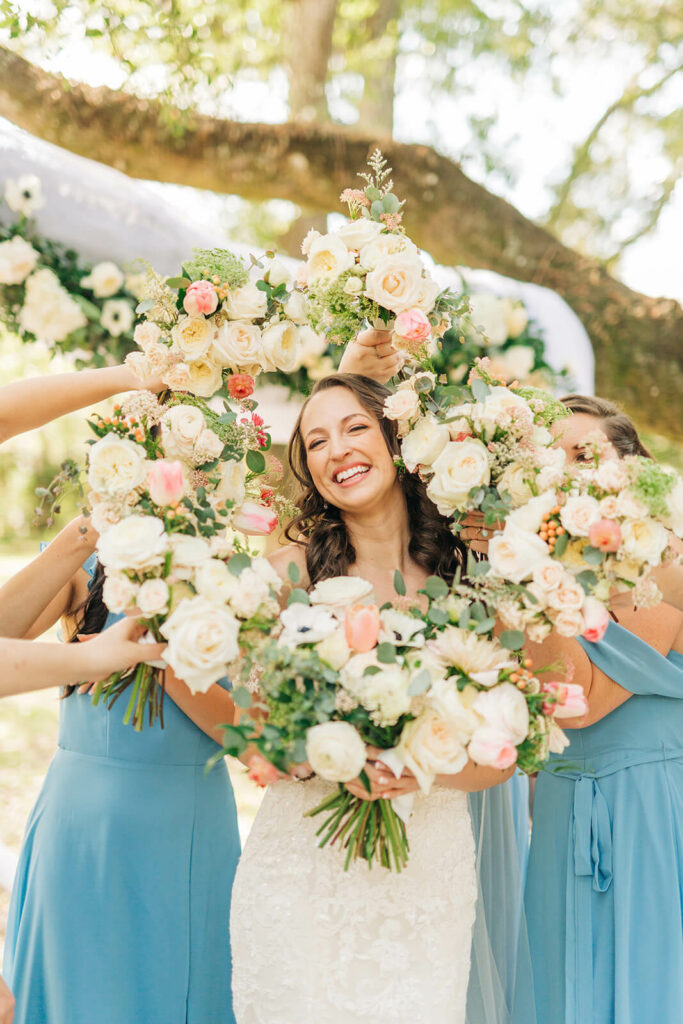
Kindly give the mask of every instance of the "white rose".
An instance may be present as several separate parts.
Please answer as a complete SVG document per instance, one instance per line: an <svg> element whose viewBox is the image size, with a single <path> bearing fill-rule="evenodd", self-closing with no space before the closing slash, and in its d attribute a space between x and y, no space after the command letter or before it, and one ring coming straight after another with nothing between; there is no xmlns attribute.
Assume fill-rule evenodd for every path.
<svg viewBox="0 0 683 1024"><path fill-rule="evenodd" d="M626 468L622 461L618 459L608 459L599 463L595 471L595 481L602 489L612 492L618 492L628 485L629 481L628 473Z"/></svg>
<svg viewBox="0 0 683 1024"><path fill-rule="evenodd" d="M285 373L292 373L299 364L299 359L301 344L300 328L292 322L285 320L266 328L262 333L261 340L263 355L263 368L268 372L279 370Z"/></svg>
<svg viewBox="0 0 683 1024"><path fill-rule="evenodd" d="M209 544L202 537L176 533L172 533L167 537L172 554L172 565L173 571L177 578L184 579L190 579L195 569L210 557L211 553Z"/></svg>
<svg viewBox="0 0 683 1024"><path fill-rule="evenodd" d="M419 419L413 428L404 438L401 445L401 452L404 463L409 472L414 472L419 465L430 466L440 454L449 439L449 430L447 425L439 423L432 414L429 413Z"/></svg>
<svg viewBox="0 0 683 1024"><path fill-rule="evenodd" d="M404 236L394 233L382 233L361 248L359 255L359 261L362 267L367 270L374 270L381 261L391 255L401 252L416 256L418 251L415 245Z"/></svg>
<svg viewBox="0 0 683 1024"><path fill-rule="evenodd" d="M675 533L679 537L683 537L683 481L679 479L670 492L667 497L668 515L663 518L665 525Z"/></svg>
<svg viewBox="0 0 683 1024"><path fill-rule="evenodd" d="M222 307L230 319L247 321L260 319L266 315L267 309L267 296L265 292L259 289L252 283L248 283L243 286L230 292Z"/></svg>
<svg viewBox="0 0 683 1024"><path fill-rule="evenodd" d="M306 323L308 308L306 298L303 292L295 290L290 295L283 306L283 313L292 322L302 325Z"/></svg>
<svg viewBox="0 0 683 1024"><path fill-rule="evenodd" d="M349 220L337 230L336 234L344 243L349 250L360 250L376 238L383 230L383 224L368 218L361 217L356 220Z"/></svg>
<svg viewBox="0 0 683 1024"><path fill-rule="evenodd" d="M351 276L344 282L344 292L349 295L356 296L362 292L363 288L363 279L357 276Z"/></svg>
<svg viewBox="0 0 683 1024"><path fill-rule="evenodd" d="M278 640L283 646L290 647L305 643L317 643L338 628L338 623L334 616L325 608L305 605L297 602L287 607L280 615L280 620L284 628Z"/></svg>
<svg viewBox="0 0 683 1024"><path fill-rule="evenodd" d="M508 297L500 299L506 324L508 338L516 338L520 336L527 326L529 319L528 314L522 302Z"/></svg>
<svg viewBox="0 0 683 1024"><path fill-rule="evenodd" d="M189 368L189 381L187 390L200 397L211 398L223 385L222 367L211 359L202 360L198 359L188 364Z"/></svg>
<svg viewBox="0 0 683 1024"><path fill-rule="evenodd" d="M316 649L319 657L338 672L348 661L351 655L351 651L346 640L344 629L338 628L321 640Z"/></svg>
<svg viewBox="0 0 683 1024"><path fill-rule="evenodd" d="M508 330L505 317L505 312L500 300L494 295L487 293L475 293L469 296L470 312L470 319L475 328L490 344L501 345L508 337Z"/></svg>
<svg viewBox="0 0 683 1024"><path fill-rule="evenodd" d="M549 557L548 545L536 535L520 529L508 521L504 532L493 537L489 543L489 562L494 573L514 583L520 583L531 575L537 567Z"/></svg>
<svg viewBox="0 0 683 1024"><path fill-rule="evenodd" d="M224 675L227 665L236 659L239 654L239 622L231 612L208 601L200 596L182 600L161 628L161 632L168 640L168 646L164 656L166 661L180 679L186 682L192 693L205 692Z"/></svg>
<svg viewBox="0 0 683 1024"><path fill-rule="evenodd" d="M526 399L504 386L497 386L491 388L483 403L487 414L497 418L508 417L513 414L517 417L533 421L533 413Z"/></svg>
<svg viewBox="0 0 683 1024"><path fill-rule="evenodd" d="M229 459L220 463L218 469L220 476L220 481L214 493L219 501L226 502L232 502L236 506L241 505L245 499L246 495L245 485L246 471L243 461Z"/></svg>
<svg viewBox="0 0 683 1024"><path fill-rule="evenodd" d="M114 434L108 434L90 446L88 457L88 483L95 492L111 495L117 495L126 493L141 485L146 480L147 470L146 453L143 447L129 440L121 438Z"/></svg>
<svg viewBox="0 0 683 1024"><path fill-rule="evenodd" d="M536 533L540 527L544 516L557 505L557 498L554 491L547 491L531 499L525 504L508 515L507 522L521 530Z"/></svg>
<svg viewBox="0 0 683 1024"><path fill-rule="evenodd" d="M630 519L640 519L648 516L648 510L644 503L627 489L621 492L617 497L617 515Z"/></svg>
<svg viewBox="0 0 683 1024"><path fill-rule="evenodd" d="M456 774L464 768L468 760L468 756L458 731L449 720L441 718L435 710L427 709L417 718L407 723L403 730L398 748L400 754L406 765L414 774L422 791L428 793L436 775L443 774Z"/></svg>
<svg viewBox="0 0 683 1024"><path fill-rule="evenodd" d="M115 614L120 614L135 606L137 593L137 586L124 575L119 573L107 574L102 591L102 598L109 611Z"/></svg>
<svg viewBox="0 0 683 1024"><path fill-rule="evenodd" d="M260 368L263 360L261 341L261 332L258 326L244 321L235 321L221 325L216 334L211 350L211 357L223 366L229 367L234 372L257 372Z"/></svg>
<svg viewBox="0 0 683 1024"><path fill-rule="evenodd" d="M435 280L428 276L424 276L421 281L419 295L414 305L427 315L433 310L437 298L441 291L441 287Z"/></svg>
<svg viewBox="0 0 683 1024"><path fill-rule="evenodd" d="M114 337L118 337L122 334L127 332L132 328L135 318L133 309L129 302L124 299L117 299L113 300L107 300L103 305L100 320L101 325Z"/></svg>
<svg viewBox="0 0 683 1024"><path fill-rule="evenodd" d="M559 635L567 637L573 637L581 635L584 632L585 626L583 615L578 611L574 609L566 609L558 613L553 620L555 629Z"/></svg>
<svg viewBox="0 0 683 1024"><path fill-rule="evenodd" d="M534 473L529 467L519 463L512 463L506 467L498 482L497 487L500 492L507 491L512 500L514 507L518 507L529 501L534 496L528 481L534 478Z"/></svg>
<svg viewBox="0 0 683 1024"><path fill-rule="evenodd" d="M93 291L94 295L99 298L105 298L115 294L120 290L124 282L124 275L120 268L113 261L104 261L95 265L89 274L81 279L82 286Z"/></svg>
<svg viewBox="0 0 683 1024"><path fill-rule="evenodd" d="M275 593L279 593L282 589L283 581L277 572L266 558L258 556L251 559L251 567L261 578Z"/></svg>
<svg viewBox="0 0 683 1024"><path fill-rule="evenodd" d="M255 615L262 606L267 603L270 598L270 587L260 574L249 567L244 569L239 576L239 585L231 600L231 605L240 618L248 619Z"/></svg>
<svg viewBox="0 0 683 1024"><path fill-rule="evenodd" d="M566 572L562 565L558 561L551 558L547 558L539 563L533 571L532 576L533 582L542 592L546 594L556 589L566 577Z"/></svg>
<svg viewBox="0 0 683 1024"><path fill-rule="evenodd" d="M548 606L558 611L566 611L570 610L581 611L585 598L585 593L580 584L576 582L570 574L565 573L557 588L552 591L548 594Z"/></svg>
<svg viewBox="0 0 683 1024"><path fill-rule="evenodd" d="M622 538L621 551L627 557L646 562L650 565L654 566L658 565L662 555L668 544L668 537L666 529L662 524L651 518L643 518L627 521L622 524L621 531Z"/></svg>
<svg viewBox="0 0 683 1024"><path fill-rule="evenodd" d="M504 682L485 692L481 692L474 702L474 710L482 716L489 727L507 733L514 744L518 745L526 739L529 729L529 715L527 702L525 697L512 683Z"/></svg>
<svg viewBox="0 0 683 1024"><path fill-rule="evenodd" d="M142 571L162 564L168 547L163 521L151 516L131 515L112 526L100 535L97 546L99 561L108 569Z"/></svg>
<svg viewBox="0 0 683 1024"><path fill-rule="evenodd" d="M333 721L314 726L308 730L306 744L307 759L314 772L321 778L329 782L344 783L356 778L364 768L367 756L365 744L357 731L349 722Z"/></svg>
<svg viewBox="0 0 683 1024"><path fill-rule="evenodd" d="M40 178L34 174L25 174L16 179L7 180L5 188L5 199L10 209L26 217L30 217L45 204Z"/></svg>
<svg viewBox="0 0 683 1024"><path fill-rule="evenodd" d="M298 365L311 369L318 364L328 345L327 339L324 335L316 333L313 329L307 326L299 326L298 331L299 352L298 361Z"/></svg>
<svg viewBox="0 0 683 1024"><path fill-rule="evenodd" d="M451 515L457 509L466 507L469 493L472 488L489 485L490 479L490 467L489 454L484 444L476 439L469 439L459 442L449 441L432 465L433 475L427 487L427 493L442 515Z"/></svg>
<svg viewBox="0 0 683 1024"><path fill-rule="evenodd" d="M475 687L467 686L464 691L460 692L452 679L437 679L433 684L428 694L429 706L434 708L441 718L449 722L459 735L464 745L469 741L473 732L480 726L482 721L481 717L474 709L471 694L476 699L478 692Z"/></svg>
<svg viewBox="0 0 683 1024"><path fill-rule="evenodd" d="M380 306L397 314L414 306L420 294L423 269L419 259L407 253L397 253L380 261L375 268L365 278L365 295Z"/></svg>
<svg viewBox="0 0 683 1024"><path fill-rule="evenodd" d="M80 306L61 285L56 275L46 267L34 271L26 280L25 289L24 304L19 313L19 324L23 331L33 334L39 339L47 343L62 341L79 328L87 326L88 321Z"/></svg>
<svg viewBox="0 0 683 1024"><path fill-rule="evenodd" d="M535 360L535 353L533 349L527 346L515 345L510 348L496 355L492 360L492 365L497 372L501 373L506 381L518 380L523 382L531 373Z"/></svg>
<svg viewBox="0 0 683 1024"><path fill-rule="evenodd" d="M121 513L118 502L111 504L101 501L91 506L90 517L93 528L98 534L103 534L105 530L119 521L121 517Z"/></svg>
<svg viewBox="0 0 683 1024"><path fill-rule="evenodd" d="M228 568L225 562L217 558L209 558L201 563L196 569L193 581L198 593L203 597L210 601L221 605L229 603L239 586L238 579Z"/></svg>
<svg viewBox="0 0 683 1024"><path fill-rule="evenodd" d="M206 355L210 348L216 332L213 322L202 315L195 316L182 315L171 331L174 349L182 353L185 360L190 363L201 359Z"/></svg>
<svg viewBox="0 0 683 1024"><path fill-rule="evenodd" d="M220 456L224 448L224 444L215 432L207 428L201 432L196 442L195 449L195 460L197 464L201 465L207 462L211 462Z"/></svg>
<svg viewBox="0 0 683 1024"><path fill-rule="evenodd" d="M273 258L269 263L266 271L268 283L275 289L281 284L285 284L288 288L291 280L291 274L283 262Z"/></svg>
<svg viewBox="0 0 683 1024"><path fill-rule="evenodd" d="M588 537L590 526L600 520L600 511L598 501L590 495L576 495L568 498L560 513L560 521L569 534L573 536Z"/></svg>
<svg viewBox="0 0 683 1024"><path fill-rule="evenodd" d="M312 604L324 605L334 610L342 609L355 604L367 604L373 601L373 591L372 584L362 578L354 576L340 576L326 579L318 582L308 595Z"/></svg>
<svg viewBox="0 0 683 1024"><path fill-rule="evenodd" d="M137 345L144 351L149 346L159 344L161 337L161 330L158 325L150 321L144 321L137 324L134 330L133 337Z"/></svg>
<svg viewBox="0 0 683 1024"><path fill-rule="evenodd" d="M409 386L405 387L400 387L385 399L383 411L386 418L399 421L410 421L417 417L421 409L419 397L416 391Z"/></svg>
<svg viewBox="0 0 683 1024"><path fill-rule="evenodd" d="M10 239L0 243L0 284L13 285L22 283L34 269L39 258L38 252L18 234Z"/></svg>
<svg viewBox="0 0 683 1024"><path fill-rule="evenodd" d="M144 580L137 595L137 605L145 616L151 617L165 613L168 609L170 592L167 583L162 578Z"/></svg>
<svg viewBox="0 0 683 1024"><path fill-rule="evenodd" d="M190 405L179 405L173 407L163 415L161 423L161 446L167 458L179 458L186 461L190 461L193 455L195 442L205 428L205 422L203 414L198 408Z"/></svg>
<svg viewBox="0 0 683 1024"><path fill-rule="evenodd" d="M345 244L337 235L325 234L315 239L309 249L307 265L308 283L322 282L329 284L335 280L346 270L351 268L354 264L354 256L350 253Z"/></svg>

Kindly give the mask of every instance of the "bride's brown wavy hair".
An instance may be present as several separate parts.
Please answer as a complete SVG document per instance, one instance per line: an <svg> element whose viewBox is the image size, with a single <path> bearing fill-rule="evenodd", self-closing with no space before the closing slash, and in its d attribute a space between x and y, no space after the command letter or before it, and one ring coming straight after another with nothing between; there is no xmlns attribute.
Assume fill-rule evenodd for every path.
<svg viewBox="0 0 683 1024"><path fill-rule="evenodd" d="M301 431L302 416L311 398L324 391L339 387L347 389L378 422L391 457L400 455L397 423L383 416L384 402L390 393L389 389L369 378L354 374L338 373L319 380L299 413L289 445L288 454L289 466L303 490L297 501L300 512L286 527L285 536L290 540L305 547L307 568L311 586L320 580L337 575L346 575L356 559L355 551L339 509L327 503L316 489L308 468L306 448ZM406 503L410 532L409 553L416 562L431 574L440 576L450 584L458 566L464 565L464 545L450 532L448 519L440 514L426 493L426 484L415 474L399 471L399 479Z"/></svg>

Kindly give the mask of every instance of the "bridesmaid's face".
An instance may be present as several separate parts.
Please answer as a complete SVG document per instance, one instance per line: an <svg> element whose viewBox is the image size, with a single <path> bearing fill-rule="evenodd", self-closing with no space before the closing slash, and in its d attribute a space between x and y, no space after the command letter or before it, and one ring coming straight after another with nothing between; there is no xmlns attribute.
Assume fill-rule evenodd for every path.
<svg viewBox="0 0 683 1024"><path fill-rule="evenodd" d="M305 445L308 468L317 491L326 501L344 511L367 511L387 499L392 489L398 486L397 471L376 417L365 408L353 392L343 387L335 387L317 394L308 402L301 421L301 432Z"/></svg>
<svg viewBox="0 0 683 1024"><path fill-rule="evenodd" d="M601 430L601 419L588 413L573 413L568 417L559 421L552 425L551 432L556 439L555 445L560 447L565 451L567 463L584 462L587 458L586 453L582 447L582 444L588 436Z"/></svg>

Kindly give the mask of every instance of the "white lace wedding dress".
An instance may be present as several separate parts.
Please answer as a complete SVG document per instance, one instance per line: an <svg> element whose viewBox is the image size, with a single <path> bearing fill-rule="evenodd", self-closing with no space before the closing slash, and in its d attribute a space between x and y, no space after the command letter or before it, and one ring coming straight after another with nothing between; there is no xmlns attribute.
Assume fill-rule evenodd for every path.
<svg viewBox="0 0 683 1024"><path fill-rule="evenodd" d="M332 786L317 779L306 782L281 781L270 788L257 815L239 865L232 896L231 929L234 1007L237 1024L464 1024L470 963L470 949L476 899L475 849L465 792L436 787L427 798L418 794L408 828L411 859L401 875L358 860L344 873L342 852L333 846L318 850L315 833L322 819L303 818L303 814L331 792Z"/></svg>

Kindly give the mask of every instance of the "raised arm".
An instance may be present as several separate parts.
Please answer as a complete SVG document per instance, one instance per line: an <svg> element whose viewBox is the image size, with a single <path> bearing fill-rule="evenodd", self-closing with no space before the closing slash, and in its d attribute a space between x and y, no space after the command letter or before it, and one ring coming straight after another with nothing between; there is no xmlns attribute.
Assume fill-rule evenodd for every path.
<svg viewBox="0 0 683 1024"><path fill-rule="evenodd" d="M371 329L360 333L355 340L347 345L340 364L340 371L365 376L384 384L397 374L403 365L404 360L401 354L394 349L391 340L391 332Z"/></svg>

